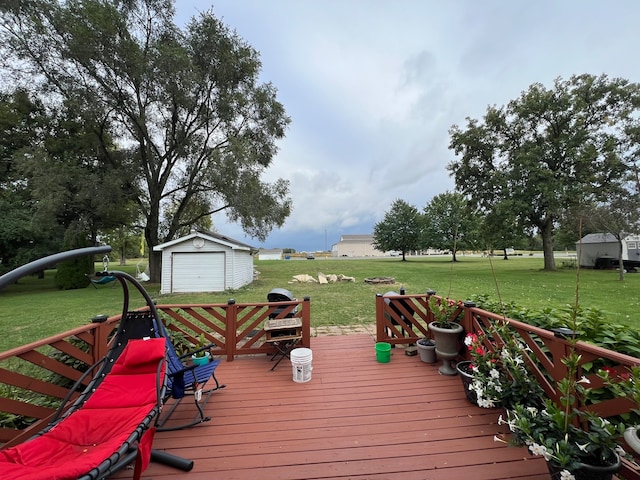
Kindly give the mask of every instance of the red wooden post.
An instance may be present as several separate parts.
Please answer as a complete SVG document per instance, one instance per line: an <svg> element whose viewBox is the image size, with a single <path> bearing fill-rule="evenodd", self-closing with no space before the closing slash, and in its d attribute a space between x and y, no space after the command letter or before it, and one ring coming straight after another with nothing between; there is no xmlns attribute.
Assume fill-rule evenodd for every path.
<svg viewBox="0 0 640 480"><path fill-rule="evenodd" d="M387 340L386 332L384 326L384 309L385 305L383 295L379 293L380 294L376 294L376 342L382 342Z"/></svg>
<svg viewBox="0 0 640 480"><path fill-rule="evenodd" d="M225 318L226 324L225 336L227 361L231 361L234 359L237 345L237 340L236 336L237 328L237 307L235 299L230 299L227 303L226 314Z"/></svg>
<svg viewBox="0 0 640 480"><path fill-rule="evenodd" d="M474 332L473 313L473 308L477 306L474 302L470 301L463 302L464 313L462 321L462 325L466 333L470 333Z"/></svg>
<svg viewBox="0 0 640 480"><path fill-rule="evenodd" d="M429 301L430 297L435 295L437 291L433 290L428 290L426 293L427 297L426 298L426 304L427 320L427 324L428 324L434 321L434 317L430 307L429 306Z"/></svg>
<svg viewBox="0 0 640 480"><path fill-rule="evenodd" d="M108 317L107 315L98 315L90 319L95 328L92 329L93 344L91 349L93 358L93 365L105 356L108 350L108 334L111 332L112 328L107 326L106 324Z"/></svg>
<svg viewBox="0 0 640 480"><path fill-rule="evenodd" d="M311 348L310 343L310 297L304 297L302 305L302 335L301 344L307 348Z"/></svg>

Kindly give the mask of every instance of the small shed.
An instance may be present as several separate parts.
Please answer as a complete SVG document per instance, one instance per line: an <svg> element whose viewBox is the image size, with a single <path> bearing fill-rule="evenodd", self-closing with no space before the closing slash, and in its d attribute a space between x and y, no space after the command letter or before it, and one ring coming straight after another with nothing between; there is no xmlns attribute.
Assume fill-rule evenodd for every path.
<svg viewBox="0 0 640 480"><path fill-rule="evenodd" d="M620 246L616 237L610 233L594 233L586 235L578 242L576 242L576 250L579 256L578 260L580 265L586 267L598 267L612 262L616 265L619 258L619 250ZM640 235L627 235L622 239L623 259L626 265L635 266L640 260Z"/></svg>
<svg viewBox="0 0 640 480"><path fill-rule="evenodd" d="M154 247L154 251L162 251L161 286L160 293L177 293L214 292L240 288L252 282L254 273L252 247L217 233L207 232L193 232L188 235Z"/></svg>
<svg viewBox="0 0 640 480"><path fill-rule="evenodd" d="M283 249L260 249L258 252L258 260L282 260L283 256Z"/></svg>

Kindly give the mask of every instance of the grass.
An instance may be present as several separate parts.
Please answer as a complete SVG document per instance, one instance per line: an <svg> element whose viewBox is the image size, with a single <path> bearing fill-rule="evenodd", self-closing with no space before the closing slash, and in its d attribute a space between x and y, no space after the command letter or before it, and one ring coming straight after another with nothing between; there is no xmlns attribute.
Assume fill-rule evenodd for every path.
<svg viewBox="0 0 640 480"><path fill-rule="evenodd" d="M231 297L238 302L264 302L270 290L277 287L290 289L296 298L311 297L312 326L369 323L375 322L375 294L405 288L407 293L423 293L430 289L436 290L438 294L462 300L481 294L498 299L496 283L502 300L537 310L562 307L575 301L576 269L560 268L554 272L543 272L543 259L536 257L514 257L509 260L462 256L453 265L449 257L430 257L410 258L405 263L397 258L295 260L287 261L255 261L255 267L260 273L259 279L248 286L233 292L159 295L159 284L146 284L147 291L162 304L179 303L226 303ZM53 287L54 271L47 271L44 280L26 277L0 292L0 352L88 323L95 314L118 314L122 307L122 291L118 284L62 292ZM640 274L627 274L624 282L619 282L617 271L587 270L580 271L580 302L582 306L596 307L606 312L606 320L635 328L639 326L640 299L637 293L640 286ZM303 274L317 276L318 272L355 277L356 282L323 285L308 283L289 283L294 275ZM373 285L363 282L365 277L389 276L396 279L395 285ZM135 274L135 260L123 267L111 266ZM142 299L134 296L130 306L134 308L143 305Z"/></svg>

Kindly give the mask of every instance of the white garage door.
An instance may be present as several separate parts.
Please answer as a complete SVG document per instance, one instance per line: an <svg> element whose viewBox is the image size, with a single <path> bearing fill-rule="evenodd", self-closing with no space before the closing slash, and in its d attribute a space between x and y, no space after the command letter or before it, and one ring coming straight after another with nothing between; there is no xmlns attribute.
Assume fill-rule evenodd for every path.
<svg viewBox="0 0 640 480"><path fill-rule="evenodd" d="M225 278L224 265L224 252L200 252L198 253L174 253L172 261L172 292L176 293L199 292L220 291L224 291L224 276Z"/></svg>

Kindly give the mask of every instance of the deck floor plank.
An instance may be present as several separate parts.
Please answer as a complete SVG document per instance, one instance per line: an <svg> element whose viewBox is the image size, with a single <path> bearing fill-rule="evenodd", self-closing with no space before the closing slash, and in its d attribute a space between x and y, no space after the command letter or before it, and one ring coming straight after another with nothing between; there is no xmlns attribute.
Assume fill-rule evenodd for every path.
<svg viewBox="0 0 640 480"><path fill-rule="evenodd" d="M505 427L497 424L499 409L480 409L466 401L459 377L439 376L437 366L424 364L417 356L407 357L402 348L393 349L390 363L376 362L374 340L368 335L312 337L313 367L311 382L293 383L290 364L286 359L272 372L268 356L241 357L231 362L222 362L216 372L225 389L213 393L206 410L212 421L186 430L156 433L154 448L194 460L194 468L189 474L153 462L143 476L145 480L202 479L239 480L259 478L263 480L334 479L443 480L461 479L478 480L546 480L550 477L543 459L530 457L524 449L510 448L493 440L494 435L505 432ZM193 418L194 405L186 398L174 412L171 422ZM132 472L122 471L113 478L130 478Z"/></svg>

